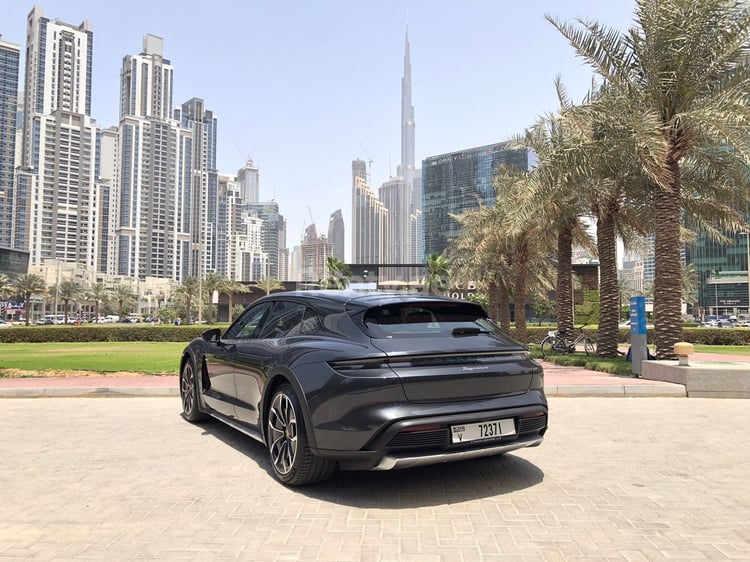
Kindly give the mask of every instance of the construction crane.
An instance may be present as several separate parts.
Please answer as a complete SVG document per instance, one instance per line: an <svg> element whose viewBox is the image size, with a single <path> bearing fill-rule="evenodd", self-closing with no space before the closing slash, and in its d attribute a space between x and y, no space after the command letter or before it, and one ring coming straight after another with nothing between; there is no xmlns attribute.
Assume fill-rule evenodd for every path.
<svg viewBox="0 0 750 562"><path fill-rule="evenodd" d="M233 142L238 151L245 162L247 164L253 165L253 160L250 155L245 155L245 154L240 148L237 142L233 140Z"/></svg>
<svg viewBox="0 0 750 562"><path fill-rule="evenodd" d="M360 145L364 154L367 159L368 164L367 173L367 179L366 177L367 184L371 186L371 167L373 162L373 158L369 154L360 140Z"/></svg>

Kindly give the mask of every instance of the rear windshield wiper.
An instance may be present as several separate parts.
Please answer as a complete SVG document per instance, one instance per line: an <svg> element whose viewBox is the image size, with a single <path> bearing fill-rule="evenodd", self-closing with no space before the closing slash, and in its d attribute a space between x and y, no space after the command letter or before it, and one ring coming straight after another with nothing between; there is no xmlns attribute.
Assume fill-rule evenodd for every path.
<svg viewBox="0 0 750 562"><path fill-rule="evenodd" d="M457 335L468 335L485 334L489 334L490 332L477 327L457 327L452 330L452 335L456 336Z"/></svg>

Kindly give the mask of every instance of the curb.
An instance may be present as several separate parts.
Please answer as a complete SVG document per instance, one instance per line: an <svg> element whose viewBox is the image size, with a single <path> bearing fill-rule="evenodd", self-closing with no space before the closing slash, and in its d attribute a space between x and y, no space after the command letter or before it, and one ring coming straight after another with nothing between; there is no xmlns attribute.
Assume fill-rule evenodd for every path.
<svg viewBox="0 0 750 562"><path fill-rule="evenodd" d="M561 385L551 385L545 386L545 396L568 397L664 397L687 398L686 387L678 384L650 385L597 385L593 384L581 385Z"/></svg>
<svg viewBox="0 0 750 562"><path fill-rule="evenodd" d="M0 388L0 398L51 398L74 397L101 398L154 397L179 397L179 389L172 387L61 387L57 388Z"/></svg>

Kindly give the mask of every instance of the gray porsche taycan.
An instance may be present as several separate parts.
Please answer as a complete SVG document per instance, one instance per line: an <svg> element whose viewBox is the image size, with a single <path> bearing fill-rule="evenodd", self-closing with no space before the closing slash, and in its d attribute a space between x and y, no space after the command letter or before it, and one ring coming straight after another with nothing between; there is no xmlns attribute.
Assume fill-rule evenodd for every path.
<svg viewBox="0 0 750 562"><path fill-rule="evenodd" d="M186 347L180 362L180 391L184 418L195 423L211 416L266 444L274 476L283 483L295 487L329 478L336 470L388 470L498 454L540 444L547 428L548 412L541 366L530 358L526 347L503 334L478 304L413 293L364 293L326 290L274 293L256 301L224 332L210 328Z"/></svg>

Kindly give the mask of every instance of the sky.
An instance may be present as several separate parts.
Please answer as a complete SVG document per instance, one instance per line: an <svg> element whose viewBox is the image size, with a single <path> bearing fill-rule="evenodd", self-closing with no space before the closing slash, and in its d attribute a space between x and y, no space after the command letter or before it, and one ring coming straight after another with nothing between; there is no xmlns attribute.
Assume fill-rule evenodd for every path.
<svg viewBox="0 0 750 562"><path fill-rule="evenodd" d="M174 106L198 96L218 118L217 164L220 173L235 175L249 156L260 170L260 200L276 200L287 222L287 246L300 243L305 227L314 221L319 234L327 234L329 215L341 208L346 228L346 259L351 256L351 161L357 158L371 162L371 184L375 190L396 172L400 157L401 86L406 29L410 43L417 168L424 158L507 140L558 107L553 80L559 75L573 101L582 101L593 75L561 34L543 17L547 14L567 23L579 18L594 20L623 32L632 25L635 0L462 0L244 0L182 1L150 0L51 0L39 3L46 17L77 26L88 19L94 34L92 117L104 128L117 124L119 116L119 75L123 56L140 54L145 33L163 37L165 58L174 66ZM20 88L23 80L26 19L34 4L19 0L0 0L0 34L3 40L22 46Z"/></svg>

